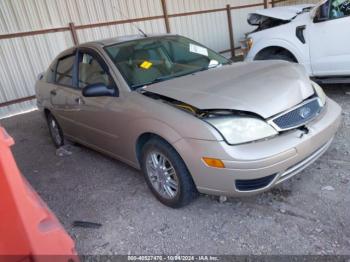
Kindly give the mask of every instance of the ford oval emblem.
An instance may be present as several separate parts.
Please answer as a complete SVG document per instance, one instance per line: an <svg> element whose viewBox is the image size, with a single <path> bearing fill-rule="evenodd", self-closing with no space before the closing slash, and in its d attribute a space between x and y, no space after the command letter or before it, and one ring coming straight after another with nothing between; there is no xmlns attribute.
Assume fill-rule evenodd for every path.
<svg viewBox="0 0 350 262"><path fill-rule="evenodd" d="M304 120L305 119L309 117L311 113L311 109L308 107L302 107L299 111L300 118L301 116Z"/></svg>

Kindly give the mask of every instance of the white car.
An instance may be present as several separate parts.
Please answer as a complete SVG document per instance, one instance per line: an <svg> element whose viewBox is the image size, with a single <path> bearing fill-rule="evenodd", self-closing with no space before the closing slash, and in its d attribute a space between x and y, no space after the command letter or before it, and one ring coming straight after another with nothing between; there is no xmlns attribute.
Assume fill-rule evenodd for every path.
<svg viewBox="0 0 350 262"><path fill-rule="evenodd" d="M242 42L242 48L246 55L246 61L261 60L285 60L302 64L306 69L309 75L319 82L324 83L350 83L350 0L325 0L316 5L301 5L281 7L259 10L249 15L248 23L259 27L248 35Z"/></svg>

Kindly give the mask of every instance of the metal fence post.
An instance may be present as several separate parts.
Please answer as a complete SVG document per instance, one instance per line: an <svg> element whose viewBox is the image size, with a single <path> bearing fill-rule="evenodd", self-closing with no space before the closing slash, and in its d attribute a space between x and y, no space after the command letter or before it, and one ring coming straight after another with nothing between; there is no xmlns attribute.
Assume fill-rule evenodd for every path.
<svg viewBox="0 0 350 262"><path fill-rule="evenodd" d="M69 22L69 27L72 37L74 45L78 45L79 43L78 37L76 31L75 25L72 21L70 24Z"/></svg>
<svg viewBox="0 0 350 262"><path fill-rule="evenodd" d="M166 30L167 33L170 33L170 26L168 14L166 0L161 0L162 7L164 19Z"/></svg>
<svg viewBox="0 0 350 262"><path fill-rule="evenodd" d="M231 11L231 7L228 3L228 5L226 5L227 15L228 23L229 35L230 41L230 45L231 57L235 57L235 53L234 38L233 30L232 19Z"/></svg>
<svg viewBox="0 0 350 262"><path fill-rule="evenodd" d="M267 9L268 7L268 0L263 0L264 4L264 9Z"/></svg>

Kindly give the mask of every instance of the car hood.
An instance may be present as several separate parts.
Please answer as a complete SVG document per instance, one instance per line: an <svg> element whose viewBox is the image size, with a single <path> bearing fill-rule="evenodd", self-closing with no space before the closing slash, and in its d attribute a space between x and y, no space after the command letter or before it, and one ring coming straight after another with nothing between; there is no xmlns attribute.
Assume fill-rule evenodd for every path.
<svg viewBox="0 0 350 262"><path fill-rule="evenodd" d="M202 110L223 109L236 110L250 112L260 115L264 118L268 118L292 107L300 103L307 98L314 94L312 85L303 67L299 65L281 61L260 61L258 62L244 62L232 64L186 76L155 84L145 87L144 90L186 103Z"/></svg>
<svg viewBox="0 0 350 262"><path fill-rule="evenodd" d="M310 4L304 4L302 5L286 6L267 9L263 9L255 11L253 14L261 15L262 16L274 18L286 21L288 21L292 19L298 14L304 10L302 9L309 8L314 6L316 5Z"/></svg>

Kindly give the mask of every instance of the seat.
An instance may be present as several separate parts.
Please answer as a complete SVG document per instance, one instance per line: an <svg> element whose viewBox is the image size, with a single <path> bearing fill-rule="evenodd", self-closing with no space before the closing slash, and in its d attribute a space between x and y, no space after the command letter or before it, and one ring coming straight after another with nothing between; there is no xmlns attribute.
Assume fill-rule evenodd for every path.
<svg viewBox="0 0 350 262"><path fill-rule="evenodd" d="M80 63L79 70L79 88L83 88L87 85L99 83L102 83L109 87L109 78L107 74L106 73L95 59L94 59L89 62L91 63L83 63L85 62Z"/></svg>

